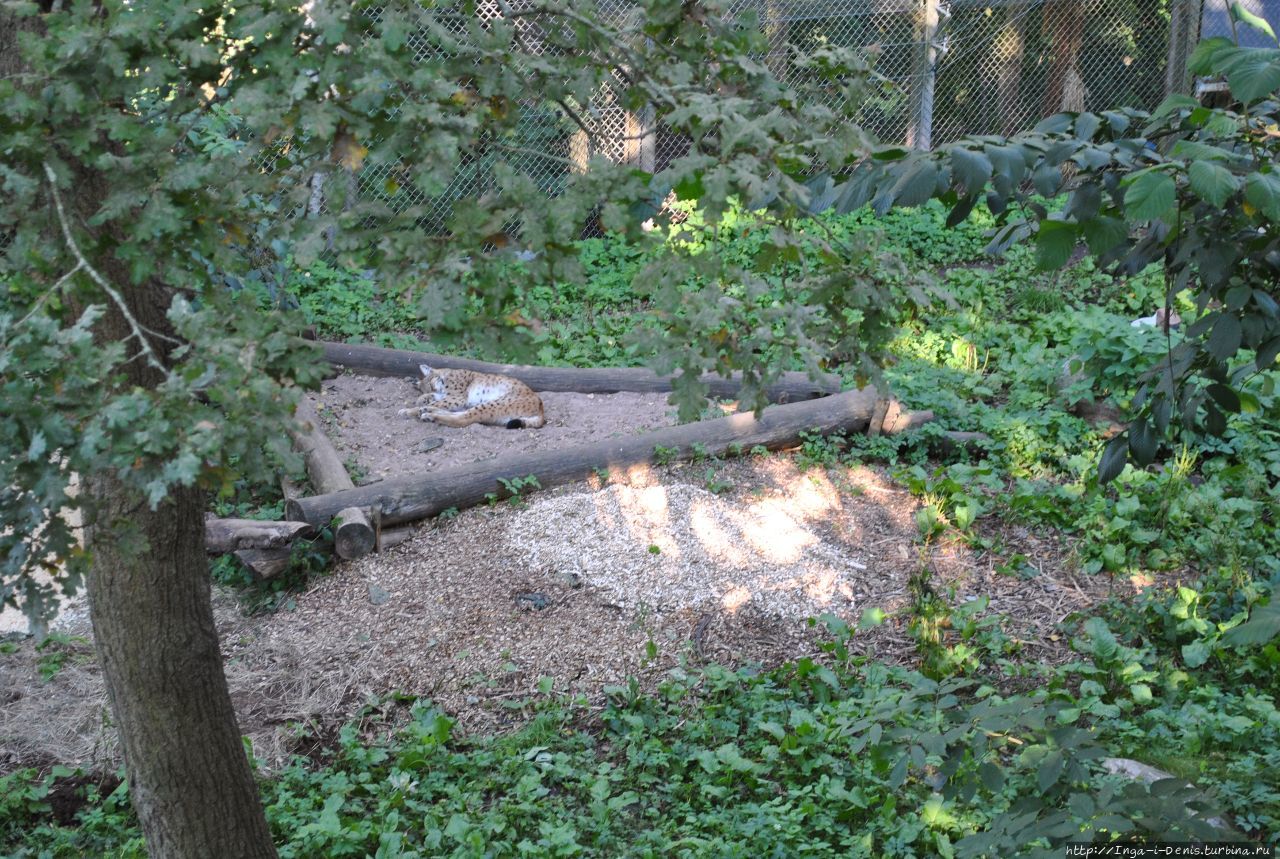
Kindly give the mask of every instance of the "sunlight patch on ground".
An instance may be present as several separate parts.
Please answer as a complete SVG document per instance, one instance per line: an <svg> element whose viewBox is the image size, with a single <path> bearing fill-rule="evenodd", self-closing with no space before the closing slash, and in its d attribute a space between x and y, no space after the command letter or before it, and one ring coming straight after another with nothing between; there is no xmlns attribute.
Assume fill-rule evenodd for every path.
<svg viewBox="0 0 1280 859"><path fill-rule="evenodd" d="M835 519L846 515L836 488L823 476L816 480L798 472L786 477L787 492L756 499L725 497L691 484L637 486L609 485L600 490L534 499L508 521L507 542L530 566L577 574L584 582L608 592L613 603L629 608L716 604L729 613L749 607L768 615L796 617L849 608L859 602L858 578L867 569L855 548L835 540Z"/></svg>

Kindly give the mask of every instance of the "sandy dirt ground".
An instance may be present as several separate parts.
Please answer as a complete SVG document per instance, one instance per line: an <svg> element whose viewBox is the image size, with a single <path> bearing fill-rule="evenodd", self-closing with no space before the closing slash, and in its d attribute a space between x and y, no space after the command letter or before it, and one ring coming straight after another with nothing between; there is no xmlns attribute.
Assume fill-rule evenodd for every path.
<svg viewBox="0 0 1280 859"><path fill-rule="evenodd" d="M1003 616L1017 656L1031 661L1061 659L1065 648L1055 625L1106 596L1113 582L1075 574L1068 550L1054 536L986 520L978 528L1004 544L1000 553L976 551L954 540L920 547L914 517L919 502L873 467L802 469L786 454L727 462L639 467L598 480L423 524L408 542L380 554L338 565L274 613L246 616L230 592L215 595L229 683L242 727L266 767L276 766L393 692L427 698L457 718L464 730L496 730L520 721L542 678L601 706L605 687L635 677L648 686L682 663L769 664L818 652L818 633L807 620L829 614L855 624L868 608L884 608L891 620L857 638L855 647L889 661L909 661L914 653L906 618L912 573L928 569L934 589L956 604L987 596L991 613ZM665 395L544 394L548 425L537 431L474 426L457 431L395 415L417 395L408 380L342 376L327 383L317 401L332 438L367 481L411 470L427 471L519 450L547 449L670 424ZM85 620L75 613L62 626L69 636L56 672L28 640L0 656L0 770L52 760L113 767L118 757ZM1000 574L997 569L1015 554L1025 557L1024 576Z"/></svg>

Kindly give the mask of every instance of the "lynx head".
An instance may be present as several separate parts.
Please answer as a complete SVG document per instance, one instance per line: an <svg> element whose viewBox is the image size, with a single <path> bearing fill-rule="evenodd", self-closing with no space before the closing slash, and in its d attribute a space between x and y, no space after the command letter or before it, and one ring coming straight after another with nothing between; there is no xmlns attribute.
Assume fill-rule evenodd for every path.
<svg viewBox="0 0 1280 859"><path fill-rule="evenodd" d="M418 382L419 389L424 393L433 395L435 400L442 400L446 395L444 378L429 366L425 364L420 364L419 369L422 377Z"/></svg>

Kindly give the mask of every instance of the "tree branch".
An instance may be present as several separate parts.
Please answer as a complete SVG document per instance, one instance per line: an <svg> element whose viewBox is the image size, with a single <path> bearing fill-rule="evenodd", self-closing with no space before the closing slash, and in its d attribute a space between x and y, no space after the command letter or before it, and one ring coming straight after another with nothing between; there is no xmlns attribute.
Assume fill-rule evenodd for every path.
<svg viewBox="0 0 1280 859"><path fill-rule="evenodd" d="M76 266L65 274L60 278L34 302L28 313L17 323L15 327L20 327L32 318L43 304L47 301L49 297L60 289L65 282L85 267L79 261Z"/></svg>
<svg viewBox="0 0 1280 859"><path fill-rule="evenodd" d="M142 326L135 317L122 296L86 259L73 238L56 182L56 175L47 161L42 165L50 184L53 201L66 244L77 261L77 269L83 268L94 282L110 297L138 340L142 355L146 358L148 364L161 373L167 375L168 371L152 348L146 336L147 332L159 337L164 337ZM171 338L164 338L177 342Z"/></svg>

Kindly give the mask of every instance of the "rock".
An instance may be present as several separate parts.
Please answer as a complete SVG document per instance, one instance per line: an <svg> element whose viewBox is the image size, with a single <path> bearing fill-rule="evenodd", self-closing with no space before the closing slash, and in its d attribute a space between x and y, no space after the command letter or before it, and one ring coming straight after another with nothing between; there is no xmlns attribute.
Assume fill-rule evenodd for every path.
<svg viewBox="0 0 1280 859"><path fill-rule="evenodd" d="M372 605L383 605L390 601L392 596L390 592L376 584L370 583L368 586L368 596L369 600Z"/></svg>
<svg viewBox="0 0 1280 859"><path fill-rule="evenodd" d="M525 592L516 595L515 600L517 607L526 611L536 611L546 609L550 604L550 600L546 595L540 592Z"/></svg>
<svg viewBox="0 0 1280 859"><path fill-rule="evenodd" d="M1109 773L1116 775L1120 775L1135 781L1140 781L1150 785L1158 781L1176 778L1173 774L1133 759L1121 758L1105 758L1101 763L1103 768ZM1227 831L1234 831L1232 825L1222 817L1204 818L1206 823L1217 829ZM1183 784L1191 784L1182 779Z"/></svg>

